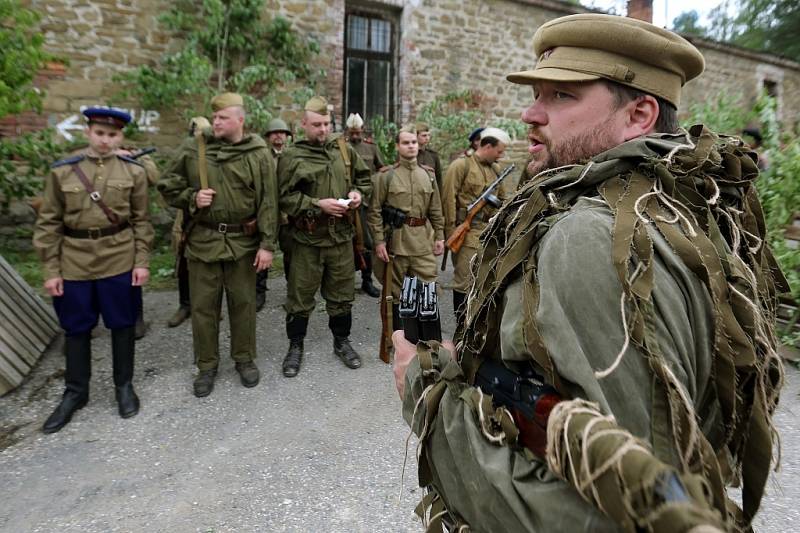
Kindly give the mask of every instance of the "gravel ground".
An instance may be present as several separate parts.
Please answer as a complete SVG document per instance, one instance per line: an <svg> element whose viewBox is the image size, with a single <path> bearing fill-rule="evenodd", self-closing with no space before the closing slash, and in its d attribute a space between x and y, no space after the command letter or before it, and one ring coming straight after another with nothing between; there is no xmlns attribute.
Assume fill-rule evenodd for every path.
<svg viewBox="0 0 800 533"><path fill-rule="evenodd" d="M60 433L45 435L38 430L62 393L63 361L58 343L54 344L22 387L0 399L0 532L63 532L155 531L186 532L399 532L423 530L412 510L420 499L412 442L403 485L401 481L406 433L390 369L376 357L380 327L377 301L357 292L352 341L365 358L363 368L349 371L333 354L326 316L321 309L312 315L303 368L296 379L284 379L279 369L286 347L282 310L283 278L271 280L267 306L258 316L259 366L263 374L256 389L242 388L228 355L228 326L223 326L220 349L223 357L214 392L204 400L193 397L191 386L193 377L190 324L169 330L162 325L174 310L177 299L175 292L146 292L146 318L151 324L149 334L137 344L136 388L143 402L140 414L126 421L117 416L112 387L108 331L99 327L93 345L93 376L91 401ZM793 530L799 519L800 484L792 481L800 475L800 431L796 417L800 373L790 366L777 422L783 438L783 470L773 476L755 530L780 532ZM442 300L445 336L452 334L450 294Z"/></svg>

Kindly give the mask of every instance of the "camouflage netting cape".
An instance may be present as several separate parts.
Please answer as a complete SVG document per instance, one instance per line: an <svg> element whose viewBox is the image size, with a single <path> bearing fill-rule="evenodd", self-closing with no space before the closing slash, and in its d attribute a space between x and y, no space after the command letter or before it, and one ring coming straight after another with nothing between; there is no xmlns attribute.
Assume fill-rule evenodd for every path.
<svg viewBox="0 0 800 533"><path fill-rule="evenodd" d="M465 326L455 334L461 360L447 363L436 378L453 383L462 371L470 384L482 358L498 356L497 347L501 345L501 317L507 291L522 284L521 319L525 348L550 383L569 399L574 388L562 376L541 336L536 313L540 296L535 248L557 219L587 197L606 206L612 215L611 260L622 288L621 315L626 341L644 356L670 422L667 432L675 455L669 459L691 494L702 492L724 522L720 527L732 530L747 530L760 504L778 437L771 421L784 375L773 328L778 294L789 289L766 243L764 219L753 183L758 174L755 155L736 137L718 136L699 125L684 133L654 135L632 140L603 153L586 164L557 168L537 176L506 203L481 236L482 247L472 266L475 281L471 289ZM654 247L666 247L694 277L714 316L705 318L712 329L710 390L724 429L709 442L702 426L704 422L670 366L659 343L653 299L655 268ZM436 480L447 473L429 460L426 441L444 390L431 384L425 398L419 480ZM604 507L602 491L588 489L580 494L627 530L633 530L610 509ZM741 510L727 497L725 486L743 487L743 505ZM625 348L609 368L596 370L595 377L600 381L618 370ZM514 443L514 431L500 415L496 429ZM487 402L467 390L463 397L484 420L482 411L473 407ZM548 442L548 461L551 467L558 451ZM557 471L574 486L586 481ZM621 487L630 502L631 485ZM425 376L424 357L419 360Z"/></svg>

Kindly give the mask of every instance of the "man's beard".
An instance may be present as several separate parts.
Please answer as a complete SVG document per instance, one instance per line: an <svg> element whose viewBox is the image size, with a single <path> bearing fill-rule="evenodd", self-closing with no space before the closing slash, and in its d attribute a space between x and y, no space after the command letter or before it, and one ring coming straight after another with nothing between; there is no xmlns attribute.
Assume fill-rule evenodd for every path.
<svg viewBox="0 0 800 533"><path fill-rule="evenodd" d="M535 136L544 142L546 147L547 159L543 162L534 157L528 164L527 169L529 173L536 174L543 171L563 166L576 164L585 161L618 145L613 139L608 125L604 125L599 129L584 131L561 141L556 145L551 139L545 138L537 129Z"/></svg>

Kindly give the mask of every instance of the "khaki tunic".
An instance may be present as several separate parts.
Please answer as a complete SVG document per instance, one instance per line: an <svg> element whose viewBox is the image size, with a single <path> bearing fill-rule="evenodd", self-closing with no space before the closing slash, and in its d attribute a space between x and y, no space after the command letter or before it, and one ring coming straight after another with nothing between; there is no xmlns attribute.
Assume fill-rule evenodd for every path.
<svg viewBox="0 0 800 533"><path fill-rule="evenodd" d="M121 221L128 221L131 227L115 234L94 239L80 239L64 236L64 227L80 230L107 228L112 225L102 209L90 199L89 194L69 164L57 164L46 179L43 202L39 212L33 239L33 244L42 261L45 280L60 277L69 280L89 280L110 277L138 268L147 268L154 232L149 220L146 170L140 165L112 154L100 158L88 149L79 154L79 166L109 209L117 215Z"/></svg>
<svg viewBox="0 0 800 533"><path fill-rule="evenodd" d="M387 170L376 175L374 179L373 200L368 213L368 224L377 244L385 242L387 228L384 224L381 210L383 206L390 206L401 210L411 217L420 218L427 218L425 225L412 227L408 225L393 229L388 252L394 256L392 260L392 294L398 298L404 275L417 275L425 281L434 281L437 276L436 263L433 253L434 241L444 239L443 227L444 221L441 211L441 201L433 172L423 169L413 160L402 160ZM382 280L385 263L379 260L375 264L376 275Z"/></svg>

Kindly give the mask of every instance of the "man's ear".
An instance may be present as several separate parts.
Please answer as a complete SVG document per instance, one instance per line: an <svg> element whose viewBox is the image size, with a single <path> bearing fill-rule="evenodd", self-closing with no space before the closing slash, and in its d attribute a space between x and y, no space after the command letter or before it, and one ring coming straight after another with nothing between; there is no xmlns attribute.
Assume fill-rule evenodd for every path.
<svg viewBox="0 0 800 533"><path fill-rule="evenodd" d="M625 124L624 137L625 141L649 134L654 132L656 123L660 112L657 100L652 95L645 95L629 102L624 107L625 115Z"/></svg>

